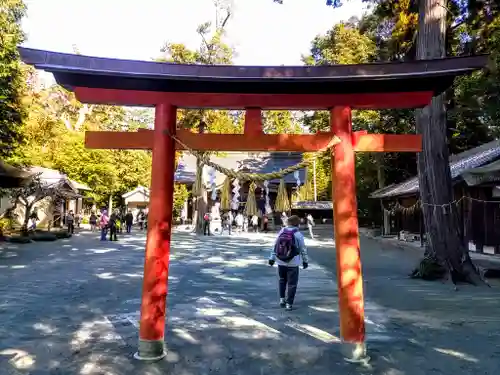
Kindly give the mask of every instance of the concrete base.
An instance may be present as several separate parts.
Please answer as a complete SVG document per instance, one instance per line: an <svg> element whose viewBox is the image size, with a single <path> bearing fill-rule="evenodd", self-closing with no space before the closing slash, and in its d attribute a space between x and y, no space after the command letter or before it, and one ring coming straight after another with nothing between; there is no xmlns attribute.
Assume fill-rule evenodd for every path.
<svg viewBox="0 0 500 375"><path fill-rule="evenodd" d="M371 358L366 354L366 345L364 342L360 343L342 342L341 347L341 351L345 361L352 363L367 364Z"/></svg>
<svg viewBox="0 0 500 375"><path fill-rule="evenodd" d="M139 339L138 350L134 355L135 359L143 361L154 362L158 361L162 359L166 356L165 345L164 340L145 340Z"/></svg>

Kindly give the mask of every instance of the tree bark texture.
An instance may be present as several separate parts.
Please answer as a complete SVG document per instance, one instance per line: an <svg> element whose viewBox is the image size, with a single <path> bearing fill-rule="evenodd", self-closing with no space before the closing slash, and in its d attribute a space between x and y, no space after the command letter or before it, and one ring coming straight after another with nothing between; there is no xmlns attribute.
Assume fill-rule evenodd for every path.
<svg viewBox="0 0 500 375"><path fill-rule="evenodd" d="M204 215L207 211L207 206L208 202L207 197L207 192L204 183L202 182L200 191L200 195L196 199L196 234L203 234L204 232L203 228L204 222L204 218L203 220ZM201 163L199 159L197 159L197 168L203 169L203 165ZM203 182L203 175L202 180Z"/></svg>
<svg viewBox="0 0 500 375"><path fill-rule="evenodd" d="M195 230L197 234L204 234L204 227L203 229L204 222L203 218L205 213L206 213L208 200L207 199L207 194L204 183L203 178L203 165L198 157L196 160L196 173L202 173L202 180L201 187L199 192L199 196L196 197L195 214L194 216L196 217ZM203 113L201 113L201 119L199 124L198 133L201 134L205 132L206 125L203 119Z"/></svg>
<svg viewBox="0 0 500 375"><path fill-rule="evenodd" d="M420 195L427 237L426 258L434 259L444 266L454 282L456 278L471 282L477 281L477 272L470 259L468 251L463 241L462 230L455 204L449 204L454 201L449 160L445 98L445 94L433 98L430 105L416 111L417 132L422 134L423 142L422 152L417 157ZM447 4L445 0L420 0L419 17L419 30L417 40L417 59L424 60L445 57L446 21Z"/></svg>
<svg viewBox="0 0 500 375"><path fill-rule="evenodd" d="M385 187L385 178L384 159L384 155L381 153L375 153L374 155L376 163L377 169L377 176L379 190ZM390 213L386 211L382 199L380 202L383 217L383 221L382 234L385 235L390 235Z"/></svg>

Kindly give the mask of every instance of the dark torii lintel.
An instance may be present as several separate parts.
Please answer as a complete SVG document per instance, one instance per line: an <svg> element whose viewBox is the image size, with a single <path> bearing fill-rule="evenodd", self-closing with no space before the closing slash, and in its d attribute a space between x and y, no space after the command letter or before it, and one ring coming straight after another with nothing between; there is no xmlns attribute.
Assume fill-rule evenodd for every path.
<svg viewBox="0 0 500 375"><path fill-rule="evenodd" d="M486 55L405 62L346 65L302 66L268 66L196 65L114 59L53 52L19 47L21 58L26 63L54 74L56 81L67 89L75 91L77 98L83 102L108 104L152 106L164 102L169 102L177 107L192 108L202 107L236 109L252 107L270 109L325 109L343 105L355 108L414 108L426 106L432 97L442 92L452 84L454 78L484 67L487 61Z"/></svg>

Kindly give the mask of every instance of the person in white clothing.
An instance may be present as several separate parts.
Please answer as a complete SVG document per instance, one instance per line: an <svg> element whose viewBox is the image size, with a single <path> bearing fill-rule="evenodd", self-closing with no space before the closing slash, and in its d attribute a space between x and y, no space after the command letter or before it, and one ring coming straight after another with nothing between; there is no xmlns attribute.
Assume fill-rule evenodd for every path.
<svg viewBox="0 0 500 375"><path fill-rule="evenodd" d="M237 229L237 233L241 233L242 231L244 221L243 216L241 213L238 213L235 219Z"/></svg>
<svg viewBox="0 0 500 375"><path fill-rule="evenodd" d="M253 215L251 219L251 223L253 231L254 232L258 232L258 220L259 220L257 215Z"/></svg>
<svg viewBox="0 0 500 375"><path fill-rule="evenodd" d="M311 214L308 214L306 217L307 225L308 229L311 239L315 239L314 238L312 227L315 225L314 220Z"/></svg>

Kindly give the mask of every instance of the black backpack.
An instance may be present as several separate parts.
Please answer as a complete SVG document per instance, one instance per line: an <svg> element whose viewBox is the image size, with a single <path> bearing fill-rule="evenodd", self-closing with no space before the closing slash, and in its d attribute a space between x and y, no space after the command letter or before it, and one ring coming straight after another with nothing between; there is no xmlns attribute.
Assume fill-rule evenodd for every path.
<svg viewBox="0 0 500 375"><path fill-rule="evenodd" d="M277 258L282 261L287 262L291 260L296 256L300 254L296 243L295 234L298 230L297 229L289 230L284 229L278 237L275 250Z"/></svg>

